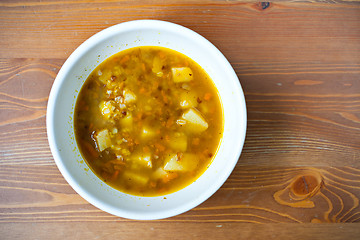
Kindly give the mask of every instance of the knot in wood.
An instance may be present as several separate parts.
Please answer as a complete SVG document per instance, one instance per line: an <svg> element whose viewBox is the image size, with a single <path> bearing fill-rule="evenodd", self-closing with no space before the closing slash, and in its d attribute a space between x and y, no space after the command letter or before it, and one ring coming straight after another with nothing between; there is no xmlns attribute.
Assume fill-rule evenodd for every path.
<svg viewBox="0 0 360 240"><path fill-rule="evenodd" d="M305 174L301 175L296 178L295 179L291 186L291 192L295 195L299 197L304 197L302 198L310 197L314 195L318 192L322 185L322 178L319 173L314 173L312 174Z"/></svg>
<svg viewBox="0 0 360 240"><path fill-rule="evenodd" d="M310 170L301 171L297 174L284 189L282 189L274 193L274 200L280 204L292 207L299 208L315 208L315 203L310 199L314 196L319 193L321 188L323 184L323 179L320 173L316 171L308 169Z"/></svg>
<svg viewBox="0 0 360 240"><path fill-rule="evenodd" d="M270 2L261 2L261 6L263 10L267 9L270 5Z"/></svg>
<svg viewBox="0 0 360 240"><path fill-rule="evenodd" d="M260 2L255 5L255 6L258 10L263 11L267 9L271 6L271 3L269 2Z"/></svg>

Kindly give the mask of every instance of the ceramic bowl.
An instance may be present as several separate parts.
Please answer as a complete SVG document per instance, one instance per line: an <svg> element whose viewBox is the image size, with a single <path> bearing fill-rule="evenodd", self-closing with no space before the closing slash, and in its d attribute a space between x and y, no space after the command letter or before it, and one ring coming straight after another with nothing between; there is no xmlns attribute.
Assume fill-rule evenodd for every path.
<svg viewBox="0 0 360 240"><path fill-rule="evenodd" d="M238 160L244 143L247 119L244 95L237 76L229 63L223 55L216 47L203 37L189 29L173 23L154 20L139 20L123 23L110 27L92 36L77 48L66 61L60 70L52 87L48 102L46 123L49 143L54 159L60 171L66 180L78 194L95 206L114 215L131 219L145 220L166 218L183 213L197 206L214 194L222 185L230 175ZM110 56L123 50L138 46L160 46L172 49L182 53L196 61L209 75L215 84L220 94L224 112L224 134L219 150L211 165L200 178L186 188L165 196L153 197L142 197L126 194L114 189L103 182L90 170L80 153L74 135L73 117L75 104L79 91L90 73L103 61Z"/></svg>

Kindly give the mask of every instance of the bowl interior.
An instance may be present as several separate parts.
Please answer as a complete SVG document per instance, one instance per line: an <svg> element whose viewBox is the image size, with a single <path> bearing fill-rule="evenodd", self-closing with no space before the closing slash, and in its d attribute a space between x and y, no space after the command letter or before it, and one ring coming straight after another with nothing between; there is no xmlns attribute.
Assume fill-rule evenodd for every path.
<svg viewBox="0 0 360 240"><path fill-rule="evenodd" d="M49 142L56 164L68 183L85 199L100 209L121 217L136 219L158 219L173 216L189 210L207 199L223 184L237 163L244 142L246 127L246 107L243 93L237 77L231 66L222 54L208 41L196 33L188 29L172 23L152 20L140 20L119 24L104 30L87 40L69 57L58 74L51 91L48 104L47 121L47 126ZM220 94L223 106L225 123L223 139L218 152L212 164L199 179L189 186L177 192L165 196L155 197L139 197L122 193L110 187L99 179L89 168L79 152L74 135L73 120L74 109L77 97L82 85L94 68L104 60L117 52L137 46L163 46L181 52L196 61L209 75L215 84Z"/></svg>

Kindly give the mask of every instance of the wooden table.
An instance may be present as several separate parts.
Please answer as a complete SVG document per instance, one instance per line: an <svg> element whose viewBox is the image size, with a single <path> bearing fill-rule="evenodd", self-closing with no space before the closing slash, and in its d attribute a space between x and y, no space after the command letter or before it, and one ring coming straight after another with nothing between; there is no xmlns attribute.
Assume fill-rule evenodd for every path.
<svg viewBox="0 0 360 240"><path fill-rule="evenodd" d="M242 3L238 1L156 1L49 1L15 1L7 0L0 3L0 239L6 239L213 239L222 237L228 239L360 239L360 231L360 5L352 1L338 1L310 3ZM167 219L155 221L134 221L113 216L94 207L81 198L66 182L56 167L48 146L45 123L46 107L49 92L57 73L68 56L88 37L109 26L134 19L159 19L181 24L201 34L217 46L229 60L238 75L246 96L248 112L248 129L244 150L234 171L223 187L204 203L189 212Z"/></svg>

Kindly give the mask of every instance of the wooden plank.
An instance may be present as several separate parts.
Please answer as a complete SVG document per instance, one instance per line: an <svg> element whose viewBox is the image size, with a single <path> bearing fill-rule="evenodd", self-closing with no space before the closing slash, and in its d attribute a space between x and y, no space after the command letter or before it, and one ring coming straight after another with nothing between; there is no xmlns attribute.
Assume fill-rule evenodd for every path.
<svg viewBox="0 0 360 240"><path fill-rule="evenodd" d="M339 120L340 128L336 130L337 123L327 127L328 121L320 118L318 113L329 113L329 108L346 116L355 112L359 96L345 93L333 100L331 94L336 97L337 89L330 84L310 82L310 88L307 92L314 90L314 85L323 85L328 89L322 94L313 94L306 98L296 93L296 87L309 87L304 81L299 83L293 82L293 88L288 87L287 94L277 93L271 95L271 90L283 87L272 83L265 93L247 94L252 100L248 100L249 122L248 134L243 154L234 172L219 192L195 210L172 219L181 222L185 218L189 221L262 222L304 222L319 221L323 222L358 221L359 176L358 157L355 153L358 136L356 126L351 126L355 122ZM90 206L67 185L55 167L47 144L44 113L45 115L46 99L50 86L42 83L51 82L63 60L12 59L2 61L1 89L2 111L7 113L2 116L0 143L2 157L0 174L2 194L7 197L2 206L4 212L0 221L9 222L46 221L67 221L68 217L80 221L94 217L94 221L100 221L101 217L105 219L117 219ZM315 206L310 205L305 208L294 207L289 199L292 184L304 176L321 176L318 184L322 189L315 194ZM300 108L304 115L312 116L308 120L295 112L291 113L290 107ZM342 137L337 138L339 133L346 132L349 127L348 135L353 137L341 141ZM295 116L293 121L277 118L280 114ZM257 92L263 88L259 83L257 89L251 85L255 78L246 85ZM353 101L355 105L347 111L342 108ZM265 76L279 70L270 68L268 73L259 75ZM354 155L344 159L341 154ZM83 211L77 209L90 208L90 216L88 210ZM16 199L17 204L12 204L12 199ZM72 203L69 208L63 203ZM304 186L309 183L305 178ZM332 78L331 70L327 74ZM295 131L300 125L301 131ZM295 167L302 164L307 167ZM300 65L295 68L305 68ZM303 156L313 156L308 159ZM329 167L325 166L336 166L341 168ZM38 88L39 84L45 87ZM33 212L28 210L39 209ZM351 84L357 84L355 80Z"/></svg>
<svg viewBox="0 0 360 240"><path fill-rule="evenodd" d="M250 166L238 165L228 180L217 193L201 205L188 212L170 219L158 221L173 222L215 222L234 223L238 222L261 223L285 223L360 222L359 202L360 192L360 170L350 167L337 168L291 167L287 168ZM105 222L113 221L128 222L128 220L112 216L95 208L89 204L72 190L59 173L56 166L15 165L2 165L0 171L0 192L2 197L0 204L0 223L18 223L86 221Z"/></svg>
<svg viewBox="0 0 360 240"><path fill-rule="evenodd" d="M309 62L332 62L359 63L359 55L353 53L360 50L357 40L360 34L360 5L330 4L273 3L264 10L258 3L246 4L236 1L199 1L186 2L172 1L160 2L156 4L151 1L123 1L119 2L109 1L95 1L90 4L85 1L78 2L70 1L23 1L15 2L0 3L0 40L0 57L41 58L67 58L72 51L86 39L95 33L105 28L121 22L137 19L156 19L169 21L183 25L198 32L218 46L232 62L245 61L255 64L259 61L285 61L292 60ZM328 57L331 51L332 57Z"/></svg>
<svg viewBox="0 0 360 240"><path fill-rule="evenodd" d="M352 65L293 63L264 63L255 65L245 64L234 64L235 70L238 74L245 92L248 110L248 127L246 141L240 163L245 165L298 166L352 166L360 169L360 148L358 144L360 140L360 121L359 108L360 96L358 92L360 85L359 76L356 72L360 71L360 65ZM52 82L64 60L49 59L45 60L37 59L3 59L0 63L0 108L2 113L0 117L0 150L4 155L0 164L30 164L47 164L52 162L47 142L45 124L46 105Z"/></svg>
<svg viewBox="0 0 360 240"><path fill-rule="evenodd" d="M3 229L0 228L0 233L4 240L11 240L15 235L19 239L47 239L51 236L54 239L77 239L81 240L92 239L163 239L182 237L189 239L232 239L243 240L252 239L256 240L269 239L288 239L290 235L292 239L311 239L316 240L331 239L335 240L350 239L357 239L359 235L358 224L331 224L330 226L326 224L308 224L304 225L296 224L260 224L238 223L225 223L221 222L207 223L174 223L170 224L163 222L147 222L131 221L126 223L110 222L103 224L106 230L99 228L99 223L93 222L48 223L7 224L5 224Z"/></svg>
<svg viewBox="0 0 360 240"><path fill-rule="evenodd" d="M356 1L317 1L313 4L280 1L275 3L244 3L240 1L91 1L8 1L0 2L0 147L0 239L58 239L119 238L124 239L155 238L159 239L178 238L280 239L284 238L305 239L357 239L360 234L359 226L360 170L360 115L359 111L360 95L360 7ZM150 18L171 21L193 29L213 42L228 58L239 77L245 93L248 110L248 131L243 153L233 173L221 189L205 202L191 211L172 218L150 222L127 220L107 214L89 204L71 189L56 168L47 143L45 120L47 98L54 79L64 61L77 46L91 35L109 26L129 20ZM334 224L315 224L327 222Z"/></svg>

